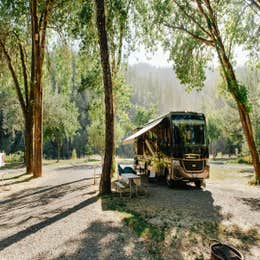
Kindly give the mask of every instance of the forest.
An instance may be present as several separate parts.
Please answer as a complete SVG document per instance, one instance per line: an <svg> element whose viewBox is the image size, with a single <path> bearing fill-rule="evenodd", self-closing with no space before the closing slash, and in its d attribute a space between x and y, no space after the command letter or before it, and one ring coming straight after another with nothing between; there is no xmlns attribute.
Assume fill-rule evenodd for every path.
<svg viewBox="0 0 260 260"><path fill-rule="evenodd" d="M131 148L121 147L122 139L154 117L169 111L198 111L206 114L210 150L214 157L217 155L240 156L254 165L257 180L260 173L259 155L260 139L259 37L257 37L259 16L259 4L254 1L196 1L192 3L188 1L158 1L122 0L104 1L102 10L102 1L68 1L64 0L28 1L11 1L5 0L0 3L0 59L0 150L6 153L7 161L24 161L27 167L27 172L34 172L34 176L41 176L42 159L59 159L79 158L93 154L98 154L104 157L104 171L111 171L112 164L105 161L114 154L123 157L133 156ZM168 52L171 68L157 67L142 63L129 65L128 58L134 50L138 50L140 44L144 44L148 52L155 51L159 45ZM236 51L240 46L247 54L247 60L243 66L236 66ZM107 148L108 133L112 136L109 156ZM105 12L99 16L98 11Z"/></svg>

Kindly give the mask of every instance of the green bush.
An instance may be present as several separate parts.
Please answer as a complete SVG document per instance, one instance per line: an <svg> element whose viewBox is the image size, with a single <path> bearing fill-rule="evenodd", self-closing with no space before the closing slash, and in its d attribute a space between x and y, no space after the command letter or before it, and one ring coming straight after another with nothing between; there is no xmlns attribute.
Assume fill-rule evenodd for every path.
<svg viewBox="0 0 260 260"><path fill-rule="evenodd" d="M252 164L252 160L251 156L247 155L249 156L242 156L239 158L238 159L238 163L245 164Z"/></svg>
<svg viewBox="0 0 260 260"><path fill-rule="evenodd" d="M85 148L85 152L87 156L89 156L93 153L92 150L91 146L88 144L87 144Z"/></svg>
<svg viewBox="0 0 260 260"><path fill-rule="evenodd" d="M76 160L77 158L77 156L76 149L73 149L72 152L72 157L71 155L72 160Z"/></svg>
<svg viewBox="0 0 260 260"><path fill-rule="evenodd" d="M24 160L24 152L22 151L17 151L17 152L13 154L9 154L5 156L5 163L10 163L23 162Z"/></svg>

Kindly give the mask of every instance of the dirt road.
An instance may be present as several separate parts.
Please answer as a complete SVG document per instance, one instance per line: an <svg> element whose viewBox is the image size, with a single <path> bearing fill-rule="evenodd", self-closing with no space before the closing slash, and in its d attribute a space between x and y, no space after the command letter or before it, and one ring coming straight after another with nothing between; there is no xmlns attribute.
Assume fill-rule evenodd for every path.
<svg viewBox="0 0 260 260"><path fill-rule="evenodd" d="M121 216L115 211L104 209L101 199L97 195L97 185L93 185L93 166L82 164L54 165L45 167L45 174L43 178L29 180L30 176L22 175L23 170L15 170L4 182L6 186L1 186L0 203L0 259L150 259L155 257L150 255L143 239L139 239L130 228L123 224ZM165 259L208 259L210 238L213 238L231 243L241 249L247 259L254 260L260 259L259 242L260 218L260 189L246 185L248 180L252 175L252 168L247 166L218 164L212 166L212 175L205 189L199 190L191 185L170 189L164 185L150 184L148 188L148 195L132 199L126 197L122 199L130 211L139 212L147 222L165 231L165 237L161 245L161 257Z"/></svg>
<svg viewBox="0 0 260 260"><path fill-rule="evenodd" d="M146 259L146 254L145 249L128 227L124 226L120 218L115 212L103 210L101 201L97 195L98 186L93 184L93 167L85 164L75 165L49 166L44 168L45 177L17 184L21 178L31 178L22 176L18 178L5 181L10 184L1 188L0 207L0 259L86 259Z"/></svg>

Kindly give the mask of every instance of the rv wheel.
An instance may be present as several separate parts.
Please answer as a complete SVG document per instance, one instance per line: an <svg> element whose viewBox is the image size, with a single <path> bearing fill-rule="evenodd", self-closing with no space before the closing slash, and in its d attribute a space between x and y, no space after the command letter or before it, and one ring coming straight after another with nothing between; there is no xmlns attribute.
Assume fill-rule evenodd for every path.
<svg viewBox="0 0 260 260"><path fill-rule="evenodd" d="M203 184L203 180L198 180L194 181L195 185L197 188L201 188L202 184Z"/></svg>
<svg viewBox="0 0 260 260"><path fill-rule="evenodd" d="M150 171L148 169L147 162L145 162L144 167L144 172L147 177L149 177L150 173Z"/></svg>
<svg viewBox="0 0 260 260"><path fill-rule="evenodd" d="M170 188L173 187L173 180L172 180L168 170L166 167L165 172L165 176L166 182L169 188L170 186Z"/></svg>

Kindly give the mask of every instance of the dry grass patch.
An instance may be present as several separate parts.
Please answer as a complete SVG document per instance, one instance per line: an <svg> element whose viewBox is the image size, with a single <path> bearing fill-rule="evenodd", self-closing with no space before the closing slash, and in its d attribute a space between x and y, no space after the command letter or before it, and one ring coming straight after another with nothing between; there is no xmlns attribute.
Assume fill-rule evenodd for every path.
<svg viewBox="0 0 260 260"><path fill-rule="evenodd" d="M165 208L150 208L143 204L142 207L135 205L136 199L120 198L112 196L107 198L103 201L107 209L117 211L121 216L125 224L133 230L136 234L144 243L150 254L152 259L197 259L195 260L209 259L210 255L210 245L214 239L222 242L229 243L241 250L245 252L249 250L250 247L258 244L260 240L258 231L255 229L245 230L235 225L223 225L220 221L215 219L201 220L197 218L191 219L186 213L184 209L172 210Z"/></svg>

